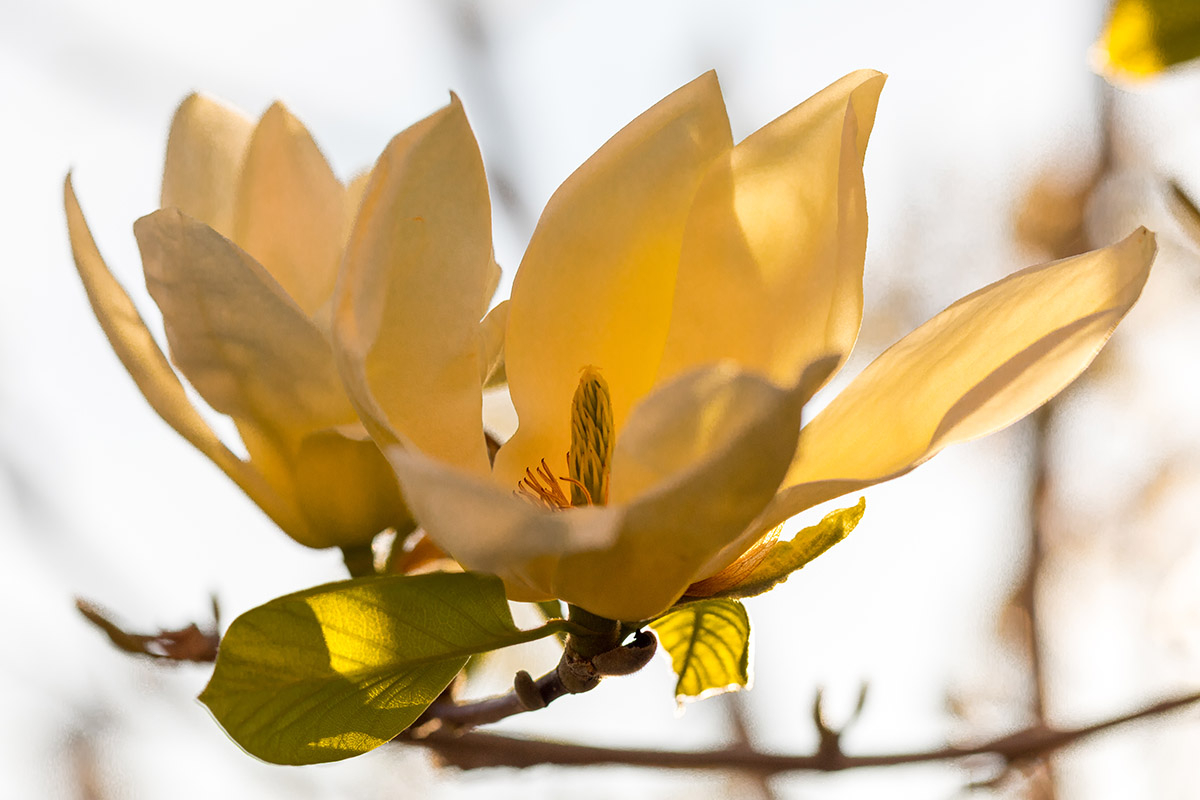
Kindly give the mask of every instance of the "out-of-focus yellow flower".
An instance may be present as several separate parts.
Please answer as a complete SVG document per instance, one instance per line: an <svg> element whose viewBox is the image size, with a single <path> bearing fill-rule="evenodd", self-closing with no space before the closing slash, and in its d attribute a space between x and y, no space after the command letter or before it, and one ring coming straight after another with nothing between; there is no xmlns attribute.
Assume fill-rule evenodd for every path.
<svg viewBox="0 0 1200 800"><path fill-rule="evenodd" d="M822 501L903 474L948 444L982 435L1017 420L1060 390L1087 365L1142 290L1154 252L1154 237L1143 229L1112 248L1020 272L959 301L886 351L800 433L802 407L849 354L861 322L866 219L862 164L884 75L864 70L847 76L734 146L716 77L709 73L669 96L623 129L561 185L544 211L516 276L507 312L506 360L509 388L521 425L489 470L481 457L464 458L454 447L392 435L402 445L385 448L416 517L438 544L469 568L500 574L514 599L560 598L601 616L626 620L650 619L671 606L691 585L722 572L780 522ZM349 356L341 361L358 406L384 430L393 414L371 414L405 391L403 384ZM344 281L334 324L335 340L374 302L386 277ZM596 463L609 481L596 480Z"/></svg>
<svg viewBox="0 0 1200 800"><path fill-rule="evenodd" d="M230 476L291 538L311 547L362 545L388 526L411 525L394 476L357 416L341 384L328 337L330 303L343 255L413 223L394 214L451 213L461 205L486 232L489 222L486 184L478 149L457 101L394 138L371 173L343 186L308 133L281 104L272 105L256 123L239 112L200 94L181 103L170 129L160 209L134 224L149 291L161 310L172 362L210 406L233 419L250 458L244 462L225 446L191 404L180 381L96 247L68 179L65 200L72 250L91 304L117 354L157 413ZM470 293L453 299L470 312L475 327L448 347L436 327L414 328L399 345L410 355L391 364L415 385L467 370L477 396L483 362L491 362L500 340L489 335L491 351L484 352L480 321L498 277L487 238L459 246L454 256L470 262L471 280L454 288ZM411 157L414 140L427 149L424 183L395 184L396 165ZM409 281L410 302L422 309L436 281L393 271L393 282Z"/></svg>
<svg viewBox="0 0 1200 800"><path fill-rule="evenodd" d="M1110 78L1137 81L1154 76L1168 68L1200 57L1200 4L1192 0L1114 0L1107 26L1093 48L1092 57L1097 69Z"/></svg>

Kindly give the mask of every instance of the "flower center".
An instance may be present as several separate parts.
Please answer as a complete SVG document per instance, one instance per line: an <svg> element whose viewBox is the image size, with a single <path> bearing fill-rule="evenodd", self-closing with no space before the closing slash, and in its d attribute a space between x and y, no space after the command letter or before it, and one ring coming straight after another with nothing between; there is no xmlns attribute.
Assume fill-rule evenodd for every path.
<svg viewBox="0 0 1200 800"><path fill-rule="evenodd" d="M571 416L571 445L567 457L568 475L556 477L544 458L534 469L526 468L525 477L517 484L516 494L520 497L553 510L590 505L602 505L607 502L610 470L613 451L613 418L611 400L606 381L595 367L584 367L572 401ZM560 481L567 483L571 489L569 498Z"/></svg>

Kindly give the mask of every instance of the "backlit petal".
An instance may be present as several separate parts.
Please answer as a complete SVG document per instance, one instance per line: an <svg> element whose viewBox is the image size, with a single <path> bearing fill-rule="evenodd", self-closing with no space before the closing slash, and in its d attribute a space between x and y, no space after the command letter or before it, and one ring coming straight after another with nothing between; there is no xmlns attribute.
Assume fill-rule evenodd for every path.
<svg viewBox="0 0 1200 800"><path fill-rule="evenodd" d="M618 431L634 402L652 386L666 334L684 225L697 185L711 162L732 146L728 123L715 74L709 73L676 91L621 130L564 182L547 204L514 280L506 345L506 362L510 389L521 426L499 453L495 470L512 482L542 457L562 455L569 446L569 410L581 367L598 367L611 388L615 422Z"/></svg>
<svg viewBox="0 0 1200 800"><path fill-rule="evenodd" d="M600 549L612 544L621 515L617 508L595 507L554 512L514 496L513 491L498 486L486 478L456 468L426 456L411 447L392 446L384 451L400 480L406 501L428 536L466 568L498 574L523 599L546 599L552 596L547 579L532 577L527 565L540 557Z"/></svg>
<svg viewBox="0 0 1200 800"><path fill-rule="evenodd" d="M207 226L171 209L163 209L136 221L134 228L142 254L148 288L161 310L173 361L212 407L242 423L247 423L290 440L314 430L354 422L355 415L340 385L328 341L268 273L245 252Z"/></svg>
<svg viewBox="0 0 1200 800"><path fill-rule="evenodd" d="M600 551L563 556L553 570L552 594L604 617L626 620L647 619L668 608L698 577L710 560L739 537L773 495L794 455L807 385L784 391L761 377L726 364L693 370L656 390L632 411L626 430L618 437L613 460L611 501L623 511L618 537L612 546Z"/></svg>
<svg viewBox="0 0 1200 800"><path fill-rule="evenodd" d="M346 244L353 230L361 204L371 177L371 171L363 171L352 179L346 186L344 212L343 235L343 248Z"/></svg>
<svg viewBox="0 0 1200 800"><path fill-rule="evenodd" d="M90 303L115 352L153 409L186 440L207 456L282 528L291 531L300 527L297 511L286 498L274 491L252 465L242 461L224 445L190 403L183 387L128 296L107 268L90 233L68 177L64 186L64 200L73 255Z"/></svg>
<svg viewBox="0 0 1200 800"><path fill-rule="evenodd" d="M758 131L713 165L701 186L685 234L673 314L660 376L669 376L691 366L726 357L772 378L778 385L790 385L810 361L827 353L848 354L856 338L862 315L862 281L867 225L862 165L885 75L864 70L845 77Z"/></svg>
<svg viewBox="0 0 1200 800"><path fill-rule="evenodd" d="M342 250L346 192L304 126L278 102L269 108L258 123L244 156L231 239L263 266L310 317L332 294Z"/></svg>
<svg viewBox="0 0 1200 800"><path fill-rule="evenodd" d="M504 340L508 317L509 301L505 300L496 306L482 319L480 341L480 376L483 387L490 388L501 385L505 382Z"/></svg>
<svg viewBox="0 0 1200 800"><path fill-rule="evenodd" d="M1109 20L1099 40L1093 47L1092 55L1096 68L1113 80L1142 80L1153 76L1168 68L1200 57L1200 4L1178 0L1116 0L1111 5Z"/></svg>
<svg viewBox="0 0 1200 800"><path fill-rule="evenodd" d="M181 103L172 121L167 147L160 205L164 208L176 207L191 217L205 223L224 236L232 236L235 199L242 161L255 126L253 121L240 112L213 98L200 94L192 94Z"/></svg>
<svg viewBox="0 0 1200 800"><path fill-rule="evenodd" d="M985 435L1022 418L1062 389L1086 368L1141 292L1155 253L1154 235L1143 228L1116 245L1069 259L1020 271L955 303L881 354L803 430L799 454L784 483L788 486L765 512L758 529L765 530L812 505L906 473L948 445Z"/></svg>
<svg viewBox="0 0 1200 800"><path fill-rule="evenodd" d="M485 475L488 467L482 420L480 381L480 323L484 297L494 269L491 253L491 216L486 179L478 146L457 97L449 105L393 138L374 168L347 249L334 301L334 335L343 377L362 418L377 441L394 444L399 433L427 454Z"/></svg>
<svg viewBox="0 0 1200 800"><path fill-rule="evenodd" d="M301 442L295 458L296 493L300 509L307 521L311 540L300 543L316 547L367 544L375 534L388 527L411 528L408 512L402 500L394 474L374 442L367 438L350 437L338 430L323 430L306 436Z"/></svg>

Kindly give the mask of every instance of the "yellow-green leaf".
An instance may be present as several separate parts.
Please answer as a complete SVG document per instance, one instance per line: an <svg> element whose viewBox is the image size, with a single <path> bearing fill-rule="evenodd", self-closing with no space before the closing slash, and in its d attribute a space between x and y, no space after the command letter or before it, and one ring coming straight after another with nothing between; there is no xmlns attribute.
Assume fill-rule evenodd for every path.
<svg viewBox="0 0 1200 800"><path fill-rule="evenodd" d="M1168 68L1200 57L1200 4L1190 0L1115 0L1107 25L1096 47L1100 68L1111 77L1135 80L1148 78Z"/></svg>
<svg viewBox="0 0 1200 800"><path fill-rule="evenodd" d="M709 596L716 598L745 598L765 593L786 580L791 573L803 567L849 535L861 519L865 511L865 498L861 498L855 506L830 512L816 525L803 529L791 540L771 543L763 557L741 580L725 589L714 592Z"/></svg>
<svg viewBox="0 0 1200 800"><path fill-rule="evenodd" d="M277 598L236 618L222 641L213 677L200 697L229 735L250 754L277 764L307 764L334 761L364 753L388 741L414 722L461 670L471 655L552 635L568 624L559 620L532 631L520 631L512 620L501 581L491 576L472 573L434 573L417 576L380 576L331 584Z"/></svg>
<svg viewBox="0 0 1200 800"><path fill-rule="evenodd" d="M673 668L678 677L675 692L677 699L696 699L747 685L749 681L749 656L750 622L744 606L739 601L728 599L706 599L681 606L650 623L662 646L671 656Z"/></svg>

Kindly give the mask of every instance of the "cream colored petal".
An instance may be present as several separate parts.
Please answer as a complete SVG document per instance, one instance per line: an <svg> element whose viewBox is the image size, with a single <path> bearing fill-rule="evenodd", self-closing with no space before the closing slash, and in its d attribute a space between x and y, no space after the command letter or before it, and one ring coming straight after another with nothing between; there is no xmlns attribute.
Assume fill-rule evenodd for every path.
<svg viewBox="0 0 1200 800"><path fill-rule="evenodd" d="M168 139L160 205L165 208L176 207L189 216L205 223L226 237L232 236L235 198L243 158L255 126L253 121L239 111L213 98L200 94L192 94L181 103L173 119Z"/></svg>
<svg viewBox="0 0 1200 800"><path fill-rule="evenodd" d="M1064 388L1088 365L1141 292L1155 254L1155 236L1143 227L1117 245L1061 261L1020 271L955 303L884 352L804 429L798 456L784 481L788 488L776 498L758 525L763 531L812 505L907 472L948 445L982 436L1022 418Z"/></svg>
<svg viewBox="0 0 1200 800"><path fill-rule="evenodd" d="M292 441L313 430L352 422L356 417L341 387L328 341L271 277L249 255L205 225L189 218L174 209L163 209L136 221L134 228L142 254L148 288L161 309L173 361L203 397L218 411Z"/></svg>
<svg viewBox="0 0 1200 800"><path fill-rule="evenodd" d="M651 388L665 339L684 224L696 188L709 163L732 146L728 123L715 75L710 72L667 97L624 128L568 178L549 201L514 279L506 344L506 374L521 427L498 455L496 471L512 481L542 457L562 455L569 446L569 409L581 367L597 366L609 384L618 431L634 402Z"/></svg>
<svg viewBox="0 0 1200 800"><path fill-rule="evenodd" d="M190 403L183 387L128 296L107 268L87 226L68 175L64 185L64 198L71 245L76 265L93 309L115 352L153 409L175 430L216 464L270 517L282 528L290 532L301 525L295 508L282 496L273 490L255 468L237 458L219 439Z"/></svg>
<svg viewBox="0 0 1200 800"><path fill-rule="evenodd" d="M426 534L467 569L494 573L532 594L547 596L549 586L529 586L525 572L525 564L542 556L602 548L612 543L621 515L619 509L595 507L562 512L549 510L514 496L513 492L479 476L432 459L411 447L392 446L383 450L401 482L404 497Z"/></svg>
<svg viewBox="0 0 1200 800"><path fill-rule="evenodd" d="M304 312L311 317L332 294L342 250L347 199L347 193L306 129L281 103L276 102L263 114L248 145L242 167L231 239L265 268Z"/></svg>
<svg viewBox="0 0 1200 800"><path fill-rule="evenodd" d="M885 75L866 69L847 76L756 132L713 165L702 184L686 228L671 325L660 374L664 378L696 365L727 357L771 377L778 385L790 385L810 361L829 352L848 354L855 340L862 317L862 281L867 225L862 165Z"/></svg>
<svg viewBox="0 0 1200 800"><path fill-rule="evenodd" d="M794 455L803 405L812 387L808 384L785 391L759 376L737 370L728 364L691 371L656 390L632 411L628 425L617 440L613 461L612 490L613 503L625 510L615 544L601 551L563 555L554 570L552 594L604 617L626 620L648 619L665 610L699 577L706 564L741 535L773 496ZM651 488L631 497L631 476L634 482Z"/></svg>
<svg viewBox="0 0 1200 800"><path fill-rule="evenodd" d="M395 137L375 164L345 256L334 303L334 336L343 377L364 422L382 445L394 441L399 433L426 453L484 475L489 470L483 431L479 357L481 302L492 271L490 202L480 152L460 103L455 96L449 105Z"/></svg>
<svg viewBox="0 0 1200 800"><path fill-rule="evenodd" d="M428 535L465 567L501 575L514 599L560 598L612 619L638 620L652 617L677 599L715 555L743 533L748 523L771 498L794 453L802 405L818 381L812 379L786 392L769 382L726 365L695 371L658 390L632 413L625 440L618 440L613 470L615 492L623 470L636 472L635 480L653 472L652 487L626 504L551 511L514 496L512 491L419 454L413 448L391 447L385 451L402 484L405 498ZM654 429L665 427L666 438L686 451L667 457L649 451ZM699 449L689 438L703 440Z"/></svg>
<svg viewBox="0 0 1200 800"><path fill-rule="evenodd" d="M502 385L505 381L504 341L508 317L509 300L500 303L485 316L481 323L480 350L480 372L481 382L484 388L491 388Z"/></svg>

